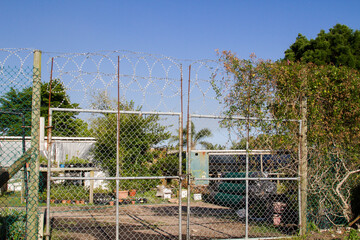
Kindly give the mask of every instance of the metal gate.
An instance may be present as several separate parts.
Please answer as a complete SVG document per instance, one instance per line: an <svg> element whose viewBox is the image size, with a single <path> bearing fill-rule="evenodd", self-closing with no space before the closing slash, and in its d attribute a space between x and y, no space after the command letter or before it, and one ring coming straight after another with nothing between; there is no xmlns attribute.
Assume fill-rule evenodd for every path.
<svg viewBox="0 0 360 240"><path fill-rule="evenodd" d="M48 148L49 160L47 168L39 169L48 173L47 184L47 209L48 235L61 239L71 237L105 239L191 239L278 238L296 234L298 230L299 207L297 165L299 155L297 138L291 135L286 144L278 139L262 138L258 131L266 132L264 128L275 130L277 125L272 124L272 120L261 128L254 123L252 129L233 133L239 136L244 135L243 146L237 146L237 149L219 149L196 150L189 148L187 161L183 161L180 146L181 114L132 111L87 110L75 109L51 109L50 120L51 131ZM217 128L213 125L227 119L219 116L190 115L190 122L197 126ZM57 126L71 126L71 118L75 113L87 127L83 131L71 132L66 131ZM290 121L293 126L300 127L297 121ZM247 122L243 118L230 120ZM182 174L188 170L187 178ZM250 133L258 138L250 138ZM277 129L277 135L282 133Z"/></svg>
<svg viewBox="0 0 360 240"><path fill-rule="evenodd" d="M190 143L189 155L187 164L191 177L189 181L188 190L193 200L188 199L187 235L192 239L259 239L280 238L297 234L299 221L299 179L298 174L299 144L298 135L300 131L299 121L277 121L273 119L259 119L253 118L200 115L191 114L188 121L194 126L202 127L198 131L188 130L193 135L205 130L216 132L217 138L210 143L202 142L195 143L196 137L189 136ZM204 150L195 150L197 145L203 145ZM231 139L235 140L229 145ZM228 144L220 145L227 142Z"/></svg>
<svg viewBox="0 0 360 240"><path fill-rule="evenodd" d="M49 227L47 234L59 239L71 237L105 239L181 239L182 229L181 209L182 205L181 196L182 155L179 150L180 113L167 113L145 112L130 110L113 111L109 110L51 109L50 120L51 131L48 148L49 159L46 170L48 175L47 182L47 206ZM78 128L79 132L69 132L61 127L72 125L71 117L75 115L87 128Z"/></svg>

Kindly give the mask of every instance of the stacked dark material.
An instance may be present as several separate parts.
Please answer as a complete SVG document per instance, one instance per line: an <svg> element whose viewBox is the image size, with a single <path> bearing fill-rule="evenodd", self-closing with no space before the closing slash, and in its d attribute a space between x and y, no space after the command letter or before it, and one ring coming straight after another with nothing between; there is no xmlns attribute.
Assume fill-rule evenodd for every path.
<svg viewBox="0 0 360 240"><path fill-rule="evenodd" d="M242 172L230 172L222 175L221 178L239 178L236 180L223 180L219 182L210 188L211 189L210 193L204 198L209 202L222 206L229 207L236 209L240 209L245 208L246 184L246 180L239 180L246 177L246 173ZM259 204L267 199L272 195L276 194L276 183L272 182L268 180L249 180L248 192L249 194L249 203L254 203L258 202ZM249 178L266 178L266 174L259 172L249 172Z"/></svg>

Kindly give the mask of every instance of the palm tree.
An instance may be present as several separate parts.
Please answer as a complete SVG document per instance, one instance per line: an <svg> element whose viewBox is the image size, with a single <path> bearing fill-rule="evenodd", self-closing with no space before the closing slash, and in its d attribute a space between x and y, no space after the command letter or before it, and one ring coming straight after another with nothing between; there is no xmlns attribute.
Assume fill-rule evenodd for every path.
<svg viewBox="0 0 360 240"><path fill-rule="evenodd" d="M194 123L192 121L191 123L191 145L190 147L192 150L195 149L196 145L199 144L205 148L205 149L212 144L202 139L213 136L209 128L204 128L196 132ZM183 135L183 146L186 147L187 145L187 128L184 128L182 133ZM174 136L171 138L171 142L179 142L179 136Z"/></svg>

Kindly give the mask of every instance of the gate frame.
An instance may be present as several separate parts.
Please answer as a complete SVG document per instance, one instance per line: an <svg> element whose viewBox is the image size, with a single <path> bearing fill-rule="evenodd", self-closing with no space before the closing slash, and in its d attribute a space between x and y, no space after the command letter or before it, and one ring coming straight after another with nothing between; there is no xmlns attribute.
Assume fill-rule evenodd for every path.
<svg viewBox="0 0 360 240"><path fill-rule="evenodd" d="M81 109L55 108L49 108L49 117L48 128L52 127L53 112L69 112L92 113L106 113L117 114L117 117L122 114L148 115L167 116L178 116L179 128L179 169L178 176L159 176L137 177L69 177L51 177L51 155L52 154L48 153L47 179L47 184L46 219L47 224L45 236L48 238L50 237L50 193L51 189L50 185L52 180L116 180L117 189L118 187L119 180L142 180L165 179L177 179L179 183L178 188L181 193L181 185L183 179L182 172L182 113L174 112L162 112L140 111L129 111L107 110ZM120 239L119 238L119 200L119 190L116 193L116 240ZM183 239L182 238L182 206L181 195L180 193L178 197L179 223L179 240ZM52 143L52 131L49 131L48 137L49 147ZM119 143L119 138L117 138L117 146ZM47 149L51 149L50 147Z"/></svg>
<svg viewBox="0 0 360 240"><path fill-rule="evenodd" d="M301 141L299 138L298 145L298 159L297 163L298 169L298 177L262 178L253 178L249 177L249 151L245 149L246 153L246 178L240 178L201 178L191 177L191 155L192 149L187 147L187 154L188 188L187 193L190 197L191 190L190 188L191 180L196 181L206 180L210 181L215 180L245 180L246 184L245 197L245 211L246 209L245 218L245 237L240 239L281 239L288 236L278 237L269 237L253 238L249 238L249 181L254 180L258 180L262 181L267 180L275 180L294 181L298 181L298 194L299 230L301 235L302 229L301 225L302 215L302 193L301 189L302 176L300 166L302 147ZM271 118L261 118L249 117L231 116L233 117L218 115L210 115L192 114L188 113L188 121L189 124L193 120L190 119L194 118L199 119L203 118L212 119L221 119L248 120L274 121L277 119ZM191 235L190 232L190 225L191 203L190 198L188 198L187 211L187 240L190 240ZM299 132L300 139L303 129L302 124L302 120L291 119L287 120L281 120L281 122L291 121L292 122L299 122ZM188 124L187 131L189 134L188 138L191 142L191 126ZM247 149L249 140L247 136ZM222 150L222 152L227 152L226 150Z"/></svg>

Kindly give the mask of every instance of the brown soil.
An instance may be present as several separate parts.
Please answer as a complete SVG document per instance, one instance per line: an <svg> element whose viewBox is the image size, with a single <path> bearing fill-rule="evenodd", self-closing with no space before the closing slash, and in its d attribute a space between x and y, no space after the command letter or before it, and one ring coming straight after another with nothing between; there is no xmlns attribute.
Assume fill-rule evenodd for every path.
<svg viewBox="0 0 360 240"><path fill-rule="evenodd" d="M116 225L116 207L107 205L109 206L69 207L51 207L51 239L84 239L88 240L103 239L115 239ZM179 239L179 206L175 204L141 205L139 204L130 205L123 205L119 207L119 227L120 239ZM216 239L243 238L245 235L245 222L236 215L233 209L222 207L207 203L197 202L191 204L191 215L189 229L192 239ZM296 226L291 225L274 227L271 223L260 221L251 221L249 225L249 233L250 237L276 237L294 235L296 231ZM187 207L183 205L181 220L181 234L185 240L186 232L186 217Z"/></svg>

